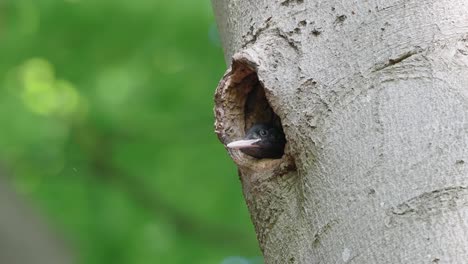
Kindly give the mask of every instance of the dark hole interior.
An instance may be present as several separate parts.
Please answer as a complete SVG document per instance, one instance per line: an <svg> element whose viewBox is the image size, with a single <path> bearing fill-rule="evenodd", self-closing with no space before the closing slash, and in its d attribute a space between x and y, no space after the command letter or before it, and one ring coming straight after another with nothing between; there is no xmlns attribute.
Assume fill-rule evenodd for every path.
<svg viewBox="0 0 468 264"><path fill-rule="evenodd" d="M245 129L246 131L256 123L268 123L273 124L282 130L282 127L280 119L273 110L268 101L265 95L264 89L258 79L257 75L254 73L247 77L247 78L251 79L252 88L248 94L246 100L244 108L245 120Z"/></svg>
<svg viewBox="0 0 468 264"><path fill-rule="evenodd" d="M245 126L244 129L246 133L254 125L260 123L271 124L276 127L284 134L280 118L276 114L273 110L268 101L265 95L265 91L257 76L258 75L254 72L246 77L246 78L251 85L251 90L247 93L244 109ZM283 154L284 152L284 146L283 148Z"/></svg>

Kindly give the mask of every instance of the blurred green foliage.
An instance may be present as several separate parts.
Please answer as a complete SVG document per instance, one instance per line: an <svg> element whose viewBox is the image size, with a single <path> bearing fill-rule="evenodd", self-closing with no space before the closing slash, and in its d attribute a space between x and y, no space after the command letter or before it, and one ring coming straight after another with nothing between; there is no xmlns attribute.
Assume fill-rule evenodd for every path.
<svg viewBox="0 0 468 264"><path fill-rule="evenodd" d="M13 175L18 192L26 196L47 215L51 222L72 244L79 257L79 263L133 263L261 263L253 257L260 255L244 201L235 167L213 132L213 92L225 67L209 1L177 0L171 1L151 0L0 0L0 165Z"/></svg>

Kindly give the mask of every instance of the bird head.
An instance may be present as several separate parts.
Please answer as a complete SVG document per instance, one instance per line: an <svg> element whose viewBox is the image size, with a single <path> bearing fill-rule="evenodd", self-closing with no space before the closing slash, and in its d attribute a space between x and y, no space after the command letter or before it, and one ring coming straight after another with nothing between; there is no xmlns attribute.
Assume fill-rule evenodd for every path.
<svg viewBox="0 0 468 264"><path fill-rule="evenodd" d="M238 149L244 153L253 157L261 159L262 158L281 158L284 153L284 147L286 142L284 134L282 130L276 126L271 124L260 123L253 126L248 130L244 139L238 140L227 144L227 148Z"/></svg>

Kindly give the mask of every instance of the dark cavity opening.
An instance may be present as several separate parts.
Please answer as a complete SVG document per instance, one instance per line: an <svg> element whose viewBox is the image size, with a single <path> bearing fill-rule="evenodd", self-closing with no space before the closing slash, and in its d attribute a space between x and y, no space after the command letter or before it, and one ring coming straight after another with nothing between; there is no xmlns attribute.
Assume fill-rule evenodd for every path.
<svg viewBox="0 0 468 264"><path fill-rule="evenodd" d="M279 130L281 134L284 134L280 118L274 111L269 102L265 93L265 90L255 70L250 66L240 62L234 62L233 67L233 80L237 79L238 81L233 83L237 92L237 96L235 96L240 112L238 116L241 120L236 121L244 134L240 137L245 137L251 127L257 124L267 124L275 126ZM284 154L284 145L281 150L282 154Z"/></svg>
<svg viewBox="0 0 468 264"><path fill-rule="evenodd" d="M280 118L276 114L273 110L268 101L265 94L265 91L257 76L255 72L248 77L251 78L251 89L247 96L244 108L244 112L245 132L254 125L258 123L267 123L275 125L277 127L283 132Z"/></svg>

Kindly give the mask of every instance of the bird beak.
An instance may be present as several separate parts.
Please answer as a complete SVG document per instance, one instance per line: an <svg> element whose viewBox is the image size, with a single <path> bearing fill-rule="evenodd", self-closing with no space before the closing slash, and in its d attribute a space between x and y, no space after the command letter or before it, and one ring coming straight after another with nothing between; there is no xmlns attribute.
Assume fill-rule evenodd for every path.
<svg viewBox="0 0 468 264"><path fill-rule="evenodd" d="M249 139L247 140L242 140L234 141L228 144L227 145L228 148L239 149L256 147L260 147L257 145L253 145L256 143L262 140L260 139Z"/></svg>

